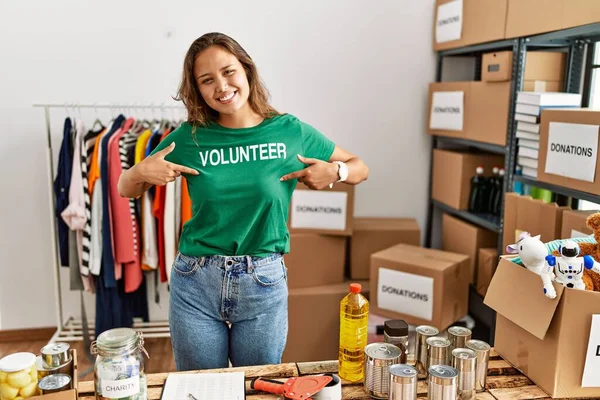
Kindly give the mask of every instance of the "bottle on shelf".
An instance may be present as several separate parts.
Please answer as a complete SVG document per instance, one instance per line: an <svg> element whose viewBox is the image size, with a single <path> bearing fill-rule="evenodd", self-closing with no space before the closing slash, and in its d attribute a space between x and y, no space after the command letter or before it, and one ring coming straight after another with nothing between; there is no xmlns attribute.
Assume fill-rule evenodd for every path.
<svg viewBox="0 0 600 400"><path fill-rule="evenodd" d="M484 211L485 212L494 214L496 196L497 196L499 188L499 166L494 166L492 171L493 173L491 177L487 181L487 186L485 202L486 208Z"/></svg>
<svg viewBox="0 0 600 400"><path fill-rule="evenodd" d="M498 175L498 179L497 177L496 182L497 187L493 201L492 213L497 216L499 216L501 212L501 208L502 202L504 179L505 172L504 168L500 168Z"/></svg>
<svg viewBox="0 0 600 400"><path fill-rule="evenodd" d="M523 183L515 180L513 184L513 191L519 194L520 195L524 195L524 187ZM515 169L515 176L522 176L522 167L518 164Z"/></svg>
<svg viewBox="0 0 600 400"><path fill-rule="evenodd" d="M368 332L369 301L361 294L361 285L357 283L350 283L350 293L343 298L340 303L340 329L339 352L339 363L338 370L340 378L344 379L351 382L358 382L363 380L364 376L364 366L365 360L364 349L367 344Z"/></svg>
<svg viewBox="0 0 600 400"><path fill-rule="evenodd" d="M469 202L469 211L473 213L481 213L483 208L482 206L486 188L486 180L484 176L483 177L484 170L483 166L479 165L476 169L476 175L471 178L471 182Z"/></svg>

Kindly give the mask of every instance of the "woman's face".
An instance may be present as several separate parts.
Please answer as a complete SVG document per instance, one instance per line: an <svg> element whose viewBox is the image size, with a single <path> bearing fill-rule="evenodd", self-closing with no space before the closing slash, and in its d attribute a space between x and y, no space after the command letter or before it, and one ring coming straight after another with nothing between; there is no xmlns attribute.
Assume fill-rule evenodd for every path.
<svg viewBox="0 0 600 400"><path fill-rule="evenodd" d="M233 114L246 106L249 94L249 83L243 66L235 56L226 50L219 46L213 45L202 51L196 58L194 66L194 74L198 88L205 102L213 109L217 111L221 114Z"/></svg>

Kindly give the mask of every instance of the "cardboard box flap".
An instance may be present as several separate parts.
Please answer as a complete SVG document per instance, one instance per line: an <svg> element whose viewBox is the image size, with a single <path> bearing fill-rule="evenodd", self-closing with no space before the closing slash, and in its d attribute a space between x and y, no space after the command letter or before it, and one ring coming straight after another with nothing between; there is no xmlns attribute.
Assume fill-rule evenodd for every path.
<svg viewBox="0 0 600 400"><path fill-rule="evenodd" d="M544 339L558 305L564 289L562 285L554 284L558 296L554 299L549 299L544 295L541 278L536 274L529 271L524 267L510 261L512 257L502 257L490 284L485 298L484 303L506 318L540 339Z"/></svg>
<svg viewBox="0 0 600 400"><path fill-rule="evenodd" d="M458 263L461 263L470 258L466 255L453 253L434 249L424 248L418 246L403 244L399 244L372 254L372 258L381 259L394 262L397 261L421 267L429 270L442 271Z"/></svg>
<svg viewBox="0 0 600 400"><path fill-rule="evenodd" d="M371 230L383 231L392 230L420 230L417 220L410 218L375 218L377 217L370 218L354 218L354 231Z"/></svg>

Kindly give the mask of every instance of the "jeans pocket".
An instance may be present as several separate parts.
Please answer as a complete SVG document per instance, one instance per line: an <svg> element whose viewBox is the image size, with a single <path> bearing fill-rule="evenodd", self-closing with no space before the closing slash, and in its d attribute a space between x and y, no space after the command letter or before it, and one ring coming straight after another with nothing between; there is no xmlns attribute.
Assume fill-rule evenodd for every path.
<svg viewBox="0 0 600 400"><path fill-rule="evenodd" d="M254 268L253 275L254 280L261 286L273 286L278 284L282 282L286 279L286 268L283 262L283 259L278 259L265 265Z"/></svg>
<svg viewBox="0 0 600 400"><path fill-rule="evenodd" d="M196 272L200 266L200 258L196 257L192 257L186 256L180 253L178 253L176 258L172 266L173 270L182 275L190 275Z"/></svg>

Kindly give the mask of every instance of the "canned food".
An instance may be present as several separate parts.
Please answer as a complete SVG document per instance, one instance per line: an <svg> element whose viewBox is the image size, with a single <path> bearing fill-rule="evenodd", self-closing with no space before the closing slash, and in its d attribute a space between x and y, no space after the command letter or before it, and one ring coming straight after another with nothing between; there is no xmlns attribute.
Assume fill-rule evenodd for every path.
<svg viewBox="0 0 600 400"><path fill-rule="evenodd" d="M416 328L415 362L415 366L418 372L418 377L423 378L427 376L427 345L426 341L428 338L437 336L439 333L438 329L434 327L425 325L421 325Z"/></svg>
<svg viewBox="0 0 600 400"><path fill-rule="evenodd" d="M452 351L453 361L453 366L458 372L458 398L462 400L470 400L475 399L476 393L476 354L472 350L464 348L457 348Z"/></svg>
<svg viewBox="0 0 600 400"><path fill-rule="evenodd" d="M364 351L365 355L364 389L366 393L375 398L384 399L388 399L390 378L388 366L399 363L401 352L400 348L390 343L373 343L366 346Z"/></svg>
<svg viewBox="0 0 600 400"><path fill-rule="evenodd" d="M466 341L470 340L472 334L471 330L465 327L459 326L453 326L448 329L448 339L450 340L451 344L450 352L457 348L465 348L466 344Z"/></svg>
<svg viewBox="0 0 600 400"><path fill-rule="evenodd" d="M470 340L466 342L466 347L471 350L476 354L476 391L479 392L485 391L488 368L489 356L490 350L491 348L489 344L483 341L479 340Z"/></svg>
<svg viewBox="0 0 600 400"><path fill-rule="evenodd" d="M43 395L68 390L72 388L72 381L70 376L65 374L53 374L55 375L50 375L43 378L39 381L39 386L40 394Z"/></svg>
<svg viewBox="0 0 600 400"><path fill-rule="evenodd" d="M427 362L426 366L428 370L432 365L450 365L450 341L444 337L429 337L426 342L427 344Z"/></svg>
<svg viewBox="0 0 600 400"><path fill-rule="evenodd" d="M41 353L42 359L47 368L56 368L65 365L71 361L70 346L68 343L53 343L45 346L41 349Z"/></svg>
<svg viewBox="0 0 600 400"><path fill-rule="evenodd" d="M6 356L0 360L0 400L11 400L18 397L25 398L36 396L38 393L38 379L35 364L35 354L24 352L20 352Z"/></svg>
<svg viewBox="0 0 600 400"><path fill-rule="evenodd" d="M44 377L49 375L60 374L64 374L72 376L73 373L72 368L72 359L63 365L56 367L48 367L43 360L42 355L38 355L36 358L36 366L37 370L38 380L40 380Z"/></svg>
<svg viewBox="0 0 600 400"><path fill-rule="evenodd" d="M433 365L428 370L429 377L428 380L428 400L456 400L457 396L457 383L458 373L456 369L450 366L444 365Z"/></svg>
<svg viewBox="0 0 600 400"><path fill-rule="evenodd" d="M411 366L403 364L394 364L389 367L390 381L388 400L417 400L417 391L418 373L417 369Z"/></svg>

